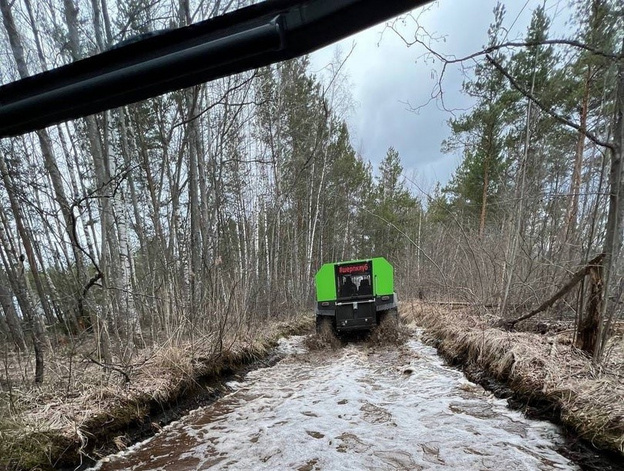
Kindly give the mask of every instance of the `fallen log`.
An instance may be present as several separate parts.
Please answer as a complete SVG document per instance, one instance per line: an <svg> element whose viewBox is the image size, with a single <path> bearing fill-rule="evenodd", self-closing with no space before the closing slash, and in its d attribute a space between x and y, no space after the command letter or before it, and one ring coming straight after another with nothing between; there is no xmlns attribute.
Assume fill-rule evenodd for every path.
<svg viewBox="0 0 624 471"><path fill-rule="evenodd" d="M551 297L529 313L513 320L501 320L498 325L511 331L517 323L528 319L549 308L558 300L574 288L585 276L589 274L592 269L600 265L605 255L604 253L600 254L590 261L585 266L575 273L567 283Z"/></svg>

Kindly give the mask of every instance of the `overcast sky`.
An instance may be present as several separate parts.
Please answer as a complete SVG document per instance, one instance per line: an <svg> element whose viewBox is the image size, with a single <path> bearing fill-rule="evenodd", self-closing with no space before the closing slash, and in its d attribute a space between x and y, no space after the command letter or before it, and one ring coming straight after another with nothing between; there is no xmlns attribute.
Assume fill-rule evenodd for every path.
<svg viewBox="0 0 624 471"><path fill-rule="evenodd" d="M376 167L391 145L398 150L408 176L415 176L418 184L429 191L437 180L445 185L460 162L461 156L444 154L440 151L441 143L449 134L447 121L451 115L434 101L415 112L409 111L409 104L415 107L427 104L438 77L431 72L438 64L427 64L421 57L424 51L416 46L408 48L396 34L379 25L312 54L311 59L312 71L319 71L333 60L337 49L344 55L354 48L344 67L348 76L349 86L355 105L346 117L352 137L352 144L365 160L370 160ZM494 0L439 0L424 11L414 10L413 17L420 15L418 24L430 34L446 38L435 45L440 51L459 57L476 51L487 42L487 29L493 18ZM523 37L533 9L543 2L538 0L508 0L505 26L510 29L509 38ZM470 101L461 94L462 74L455 68L448 73L443 83L446 108L459 109L470 106ZM548 14L556 16L557 31L563 31L570 12L559 10L565 6L560 0L546 1ZM405 35L415 35L416 23L410 18L402 28Z"/></svg>

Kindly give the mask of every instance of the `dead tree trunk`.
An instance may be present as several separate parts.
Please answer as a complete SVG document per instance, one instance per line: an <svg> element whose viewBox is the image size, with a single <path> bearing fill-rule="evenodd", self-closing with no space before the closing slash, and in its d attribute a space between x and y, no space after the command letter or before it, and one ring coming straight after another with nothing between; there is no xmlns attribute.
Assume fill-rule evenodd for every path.
<svg viewBox="0 0 624 471"><path fill-rule="evenodd" d="M603 279L603 269L601 265L589 267L590 284L589 291L589 298L587 304L587 313L580 323L577 336L577 347L591 355L594 351L598 341L599 327L602 316L603 294L604 290Z"/></svg>

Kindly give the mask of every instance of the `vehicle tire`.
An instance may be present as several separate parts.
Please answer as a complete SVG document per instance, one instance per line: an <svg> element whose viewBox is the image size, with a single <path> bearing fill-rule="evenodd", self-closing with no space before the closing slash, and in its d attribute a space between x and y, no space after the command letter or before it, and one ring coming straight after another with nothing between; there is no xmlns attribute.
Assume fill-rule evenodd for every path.
<svg viewBox="0 0 624 471"><path fill-rule="evenodd" d="M334 327L333 318L330 316L322 316L316 315L316 334L320 334L325 331L329 331L334 332Z"/></svg>

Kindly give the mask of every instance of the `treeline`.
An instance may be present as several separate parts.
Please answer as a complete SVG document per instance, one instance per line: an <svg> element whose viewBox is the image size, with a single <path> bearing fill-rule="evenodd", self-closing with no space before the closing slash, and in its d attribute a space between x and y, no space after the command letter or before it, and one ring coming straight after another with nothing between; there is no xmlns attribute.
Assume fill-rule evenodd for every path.
<svg viewBox="0 0 624 471"><path fill-rule="evenodd" d="M535 9L524 38L509 38L505 6L497 4L485 47L466 60L442 59L448 67L460 63L467 77L461 90L473 99L474 108L450 120L451 133L441 146L444 152L461 153L463 160L449 184L436 188L429 201L427 216L429 223L437 222L449 230L440 236L438 258L466 298L495 306L500 314L517 317L536 308L572 280L577 280L551 300L558 315L576 315L580 347L600 358L612 323L621 316L622 264L619 257L622 234L622 116L624 92L623 59L624 26L619 2L602 0L568 2L569 33L551 32L551 15L563 15L546 4ZM596 266L585 267L593 259Z"/></svg>
<svg viewBox="0 0 624 471"><path fill-rule="evenodd" d="M349 99L339 75L313 75L306 57L227 78L0 142L0 330L2 349L36 357L35 381L43 381L46 354L68 339L73 348L85 348L103 364L129 364L138 347L208 338L218 346L224 334L296 310L312 311L314 273L323 262L385 255L395 266L398 295L475 302L512 317L534 309L598 254L605 253L600 266L590 268L556 305L560 315L576 315L578 327L592 334L583 347L601 356L611 323L620 313L622 204L618 203L622 166L622 23L616 0L571 1L573 40L550 40L550 9L536 8L524 41L507 38L504 6L496 9L486 51L463 63L467 78L462 89L476 104L470 111L451 120L451 133L442 150L462 153L463 161L450 183L430 191L405 176L399 154L391 147L376 170L353 151L343 111ZM189 0L66 0L51 3L1 0L0 79L4 84L102 51L138 34L189 24L243 6L244 2Z"/></svg>
<svg viewBox="0 0 624 471"><path fill-rule="evenodd" d="M321 79L310 73L308 60L303 58L228 78L0 142L0 171L4 182L0 191L0 300L0 332L4 349L36 353L35 381L43 381L46 352L54 353L69 338L74 350L89 345L91 355L103 364L128 364L137 348L162 342L212 338L217 346L225 332L296 310L311 310L314 274L323 261L383 255L399 262L399 269L414 270L415 247L400 233L419 226L424 216L419 202L405 189L399 155L390 148L376 174L353 150L343 115L339 75ZM3 24L0 40L2 82L11 81L106 50L121 40L166 27L178 27L225 12L221 2L69 0L54 3L0 0ZM227 9L239 8L244 2L228 2Z"/></svg>

